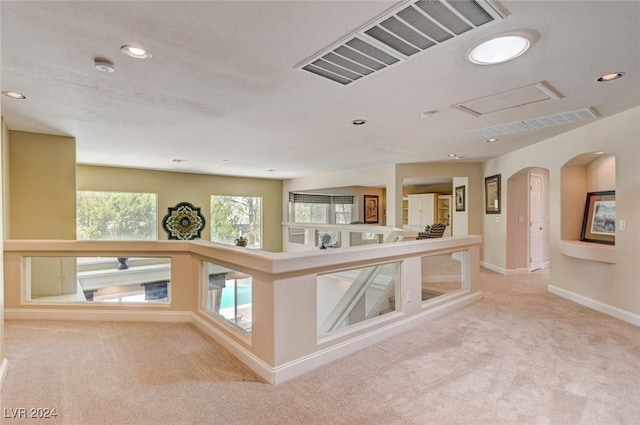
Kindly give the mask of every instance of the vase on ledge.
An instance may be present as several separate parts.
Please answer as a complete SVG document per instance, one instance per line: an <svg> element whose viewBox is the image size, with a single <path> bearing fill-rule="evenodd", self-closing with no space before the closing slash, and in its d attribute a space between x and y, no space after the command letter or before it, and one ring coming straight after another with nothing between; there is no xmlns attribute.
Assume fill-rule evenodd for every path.
<svg viewBox="0 0 640 425"><path fill-rule="evenodd" d="M125 270L129 268L128 263L127 265L128 257L117 257L119 264L117 268L119 270Z"/></svg>

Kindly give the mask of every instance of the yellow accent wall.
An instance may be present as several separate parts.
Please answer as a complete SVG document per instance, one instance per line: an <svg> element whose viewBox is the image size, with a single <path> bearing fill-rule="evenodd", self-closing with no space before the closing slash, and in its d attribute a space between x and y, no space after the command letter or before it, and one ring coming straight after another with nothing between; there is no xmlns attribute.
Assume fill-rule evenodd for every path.
<svg viewBox="0 0 640 425"><path fill-rule="evenodd" d="M167 234L162 227L162 219L170 208L181 202L188 202L199 208L206 220L206 226L202 233L202 240L210 240L210 224L209 215L210 195L263 197L263 250L279 253L282 249L282 182L278 180L222 176L135 169L86 165L77 165L77 190L115 191L157 193L158 232L158 240L167 240Z"/></svg>
<svg viewBox="0 0 640 425"><path fill-rule="evenodd" d="M75 139L71 137L57 136L17 131L9 131L10 138L9 155L10 168L9 172L10 196L10 234L12 239L76 239L75 210L76 206Z"/></svg>

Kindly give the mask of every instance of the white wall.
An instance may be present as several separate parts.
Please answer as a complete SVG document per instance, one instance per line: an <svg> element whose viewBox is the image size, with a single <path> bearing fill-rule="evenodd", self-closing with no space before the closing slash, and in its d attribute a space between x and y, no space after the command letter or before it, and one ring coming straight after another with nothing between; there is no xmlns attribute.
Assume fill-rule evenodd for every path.
<svg viewBox="0 0 640 425"><path fill-rule="evenodd" d="M640 163L640 107L610 117L604 118L574 130L486 162L484 168L484 176L502 174L503 184L508 178L521 170L532 167L541 167L549 170L549 193L551 285L561 289L564 293L607 312L617 311L627 320L640 324L640 263L637 256L640 251L640 173L637 168ZM561 229L562 204L561 177L562 166L581 153L603 151L615 156L616 220L626 220L626 230L616 232L615 265L571 257L560 253L561 231L566 237L572 233ZM495 215L484 215L484 262L499 268L507 268L506 220L502 219L497 223ZM502 190L503 215L507 214L506 191ZM584 196L580 199L584 204Z"/></svg>

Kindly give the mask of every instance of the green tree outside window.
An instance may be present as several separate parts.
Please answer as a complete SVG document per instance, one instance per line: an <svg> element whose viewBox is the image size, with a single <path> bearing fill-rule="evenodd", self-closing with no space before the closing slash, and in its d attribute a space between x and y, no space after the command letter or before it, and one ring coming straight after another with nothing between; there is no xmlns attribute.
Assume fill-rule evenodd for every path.
<svg viewBox="0 0 640 425"><path fill-rule="evenodd" d="M211 241L226 244L235 244L235 240L242 236L247 240L247 247L260 249L262 246L262 197L224 196L211 195L211 206L210 219L211 227Z"/></svg>

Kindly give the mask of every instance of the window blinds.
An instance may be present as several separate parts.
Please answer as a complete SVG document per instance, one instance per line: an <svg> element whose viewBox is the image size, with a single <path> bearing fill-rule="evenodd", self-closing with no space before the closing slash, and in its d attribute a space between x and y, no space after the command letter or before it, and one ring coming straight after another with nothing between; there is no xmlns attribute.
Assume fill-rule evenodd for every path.
<svg viewBox="0 0 640 425"><path fill-rule="evenodd" d="M289 202L297 203L318 204L354 204L354 195L331 195L311 194L295 193L289 192Z"/></svg>

